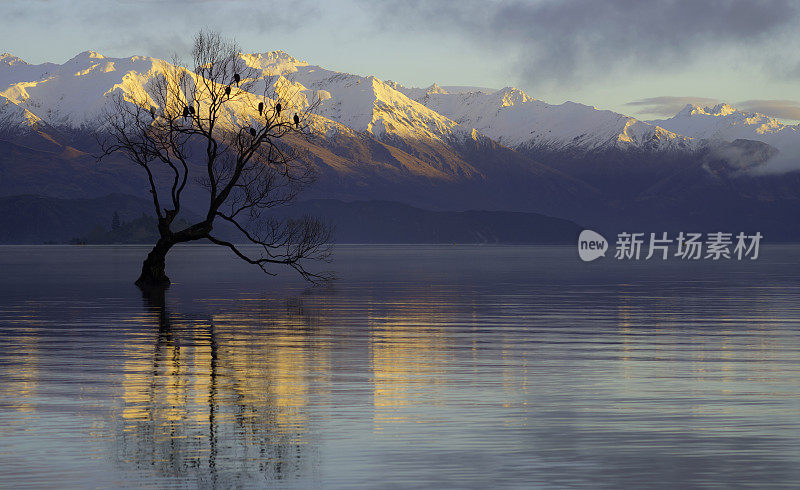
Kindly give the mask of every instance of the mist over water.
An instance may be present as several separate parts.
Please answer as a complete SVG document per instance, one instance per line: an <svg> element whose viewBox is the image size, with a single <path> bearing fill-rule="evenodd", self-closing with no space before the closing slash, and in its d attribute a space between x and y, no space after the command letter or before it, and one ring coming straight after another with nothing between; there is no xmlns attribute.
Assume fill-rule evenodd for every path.
<svg viewBox="0 0 800 490"><path fill-rule="evenodd" d="M800 485L800 246L763 246L758 261L616 261L608 257L589 263L581 262L574 247L500 246L338 246L332 266L341 279L328 288L310 288L286 271L273 279L215 247L181 246L169 257L168 272L173 281L163 305L143 299L133 284L146 247L0 247L0 487L328 487L477 488L500 487L660 487Z"/></svg>

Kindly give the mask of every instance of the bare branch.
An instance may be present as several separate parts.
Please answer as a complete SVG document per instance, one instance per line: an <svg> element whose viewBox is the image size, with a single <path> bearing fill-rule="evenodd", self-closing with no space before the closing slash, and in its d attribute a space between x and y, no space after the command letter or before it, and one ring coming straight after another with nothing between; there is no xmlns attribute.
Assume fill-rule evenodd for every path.
<svg viewBox="0 0 800 490"><path fill-rule="evenodd" d="M268 264L282 264L292 267L308 280L316 281L328 276L308 272L303 263L308 260L327 260L330 255L331 234L328 226L310 217L293 220L279 220L274 213L262 216L267 210L292 203L303 189L315 181L316 173L298 144L313 134L314 111L320 101L309 101L304 87L274 73L268 73L249 65L236 44L214 32L201 31L195 38L190 71L176 56L171 63L162 62L140 92L117 88L104 119L100 159L119 153L143 168L147 175L161 236L159 243L166 251L175 243L205 239L229 248L239 257L266 270ZM184 191L195 182L207 192L207 207L202 220L181 230L172 230L171 226L181 209ZM252 259L231 243L210 235L217 217L233 225L243 239L261 247L262 257Z"/></svg>

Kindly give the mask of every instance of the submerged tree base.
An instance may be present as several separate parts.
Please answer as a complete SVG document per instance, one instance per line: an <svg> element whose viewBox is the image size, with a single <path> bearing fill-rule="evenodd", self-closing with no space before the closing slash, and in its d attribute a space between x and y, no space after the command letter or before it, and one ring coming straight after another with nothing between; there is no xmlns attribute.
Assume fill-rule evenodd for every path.
<svg viewBox="0 0 800 490"><path fill-rule="evenodd" d="M165 313L166 301L166 291L169 286L159 287L145 287L139 286L142 297L147 305L155 309L159 312L159 317Z"/></svg>
<svg viewBox="0 0 800 490"><path fill-rule="evenodd" d="M165 274L163 277L157 278L140 276L134 284L144 291L159 290L167 289L171 284L169 279Z"/></svg>
<svg viewBox="0 0 800 490"><path fill-rule="evenodd" d="M169 287L171 283L165 272L165 258L173 243L162 238L157 243L143 262L141 274L135 283L142 291L152 291L163 290Z"/></svg>

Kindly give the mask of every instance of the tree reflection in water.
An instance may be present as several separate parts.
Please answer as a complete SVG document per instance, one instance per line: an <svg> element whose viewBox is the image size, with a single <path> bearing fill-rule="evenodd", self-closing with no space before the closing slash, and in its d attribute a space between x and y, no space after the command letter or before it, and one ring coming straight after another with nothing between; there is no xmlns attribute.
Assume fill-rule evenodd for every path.
<svg viewBox="0 0 800 490"><path fill-rule="evenodd" d="M300 323L304 328L291 328L291 338L270 337L260 342L251 335L230 331L221 335L212 315L206 322L184 322L172 317L162 294L144 298L153 321L157 320L157 331L147 339L126 343L126 363L123 384L123 408L116 439L117 460L125 470L160 479L192 480L204 486L252 484L308 476L315 472L317 453L312 442L303 406L307 401L309 379L304 377L309 353L305 337L311 330L311 319L300 304L289 305L276 319L290 326Z"/></svg>

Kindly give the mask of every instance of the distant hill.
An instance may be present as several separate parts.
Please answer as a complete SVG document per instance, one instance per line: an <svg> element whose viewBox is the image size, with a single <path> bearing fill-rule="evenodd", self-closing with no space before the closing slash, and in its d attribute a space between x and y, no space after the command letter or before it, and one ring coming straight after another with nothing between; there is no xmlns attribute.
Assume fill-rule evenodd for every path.
<svg viewBox="0 0 800 490"><path fill-rule="evenodd" d="M323 199L306 201L287 209L288 216L298 216L305 213L321 218L334 225L336 242L345 243L574 243L582 227L571 221L533 213L498 211L430 211L395 202L383 201L361 201L347 202Z"/></svg>
<svg viewBox="0 0 800 490"><path fill-rule="evenodd" d="M333 226L335 241L341 243L573 243L582 228L574 222L533 213L494 211L430 211L395 202L381 201L364 201L312 200L295 204L275 213L288 218L309 214L319 217ZM102 198L90 199L64 199L25 195L0 198L0 243L66 243L70 242L103 243L150 243L156 239L155 222L150 201L122 194L113 194ZM112 230L112 221L115 211L119 215L121 224L117 229ZM227 239L233 238L228 232L220 231Z"/></svg>
<svg viewBox="0 0 800 490"><path fill-rule="evenodd" d="M34 243L53 242L62 243L87 234L99 225L109 230L115 211L122 221L131 221L144 213L152 215L153 206L151 202L141 198L123 194L111 194L103 197L88 199L66 199L29 195L0 197L0 243Z"/></svg>
<svg viewBox="0 0 800 490"><path fill-rule="evenodd" d="M88 234L71 239L69 243L92 244L154 244L160 237L157 226L157 220L154 216L143 213L140 217L130 221L121 221L115 228L112 224L111 229L106 226L98 224ZM183 219L179 219L174 224L173 229L179 229L184 228L190 224Z"/></svg>

